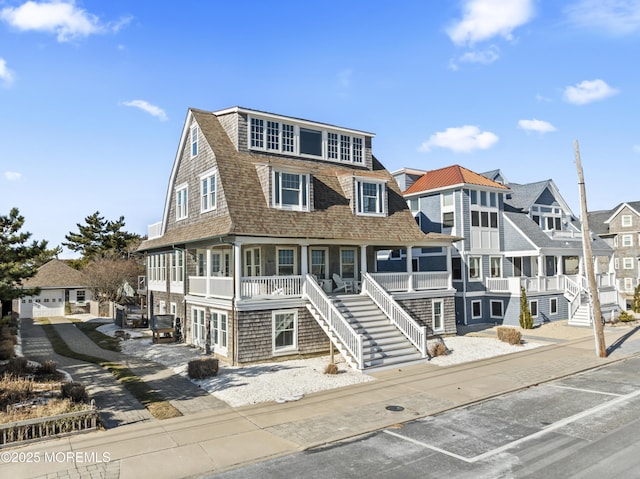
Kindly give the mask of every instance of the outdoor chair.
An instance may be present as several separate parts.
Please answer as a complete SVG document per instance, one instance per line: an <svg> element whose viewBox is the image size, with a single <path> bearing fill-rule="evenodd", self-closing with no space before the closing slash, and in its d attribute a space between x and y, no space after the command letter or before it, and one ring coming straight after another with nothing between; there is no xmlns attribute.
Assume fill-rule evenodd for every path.
<svg viewBox="0 0 640 479"><path fill-rule="evenodd" d="M333 281L335 282L336 286L333 290L333 292L343 292L347 293L349 292L353 292L353 284L349 282L345 282L340 276L334 273L332 277L333 277Z"/></svg>

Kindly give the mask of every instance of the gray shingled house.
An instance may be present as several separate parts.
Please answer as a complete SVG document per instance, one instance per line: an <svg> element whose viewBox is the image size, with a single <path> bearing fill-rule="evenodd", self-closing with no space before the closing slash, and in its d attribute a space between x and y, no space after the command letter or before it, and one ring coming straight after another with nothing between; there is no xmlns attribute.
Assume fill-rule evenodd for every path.
<svg viewBox="0 0 640 479"><path fill-rule="evenodd" d="M437 233L424 234L414 221L392 177L372 154L372 133L238 107L213 112L189 108L168 185L162 221L149 227L148 239L139 247L146 255L147 272L146 291L150 316L170 313L181 319L185 340L235 364L327 353L331 340L351 365L360 369L424 359L427 355L427 338L442 334L455 334L454 290L447 261L431 271L414 271L409 257L402 272L376 273L376 252L393 248L434 247L450 253L454 237Z"/></svg>
<svg viewBox="0 0 640 479"><path fill-rule="evenodd" d="M22 318L61 316L67 312L84 311L88 312L91 293L87 286L88 282L81 272L71 267L62 260L53 259L40 267L34 276L24 281L23 288L40 288L39 295L29 296L14 300L13 310Z"/></svg>
<svg viewBox="0 0 640 479"><path fill-rule="evenodd" d="M479 174L458 165L429 171L403 169L393 173L415 217L425 232L437 232L464 237L456 245L450 259L456 293L456 311L458 324L493 323L511 325L519 325L521 286L525 289L530 310L536 322L568 319L570 324L586 325L591 323L593 316L590 304L583 250L581 226L552 180L523 184L509 183L500 170ZM598 290L603 313L608 315L621 308L612 260L613 250L597 235L591 234L591 243L597 275ZM444 259L443 253L438 251L423 255L424 267Z"/></svg>

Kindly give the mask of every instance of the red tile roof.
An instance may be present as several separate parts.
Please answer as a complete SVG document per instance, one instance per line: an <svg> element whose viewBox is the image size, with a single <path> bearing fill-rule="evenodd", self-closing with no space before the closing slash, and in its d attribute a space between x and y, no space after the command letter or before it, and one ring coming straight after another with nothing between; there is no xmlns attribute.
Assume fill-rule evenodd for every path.
<svg viewBox="0 0 640 479"><path fill-rule="evenodd" d="M443 188L450 186L465 184L490 187L508 190L509 188L504 185L458 165L451 166L435 170L429 171L423 175L410 186L403 194L409 194Z"/></svg>

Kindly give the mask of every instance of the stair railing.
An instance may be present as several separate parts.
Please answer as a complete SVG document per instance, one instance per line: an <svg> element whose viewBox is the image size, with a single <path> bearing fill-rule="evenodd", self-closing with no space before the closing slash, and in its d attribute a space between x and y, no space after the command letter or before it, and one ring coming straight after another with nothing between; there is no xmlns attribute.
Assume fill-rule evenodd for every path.
<svg viewBox="0 0 640 479"><path fill-rule="evenodd" d="M421 325L413 318L393 299L389 293L367 273L362 273L362 292L368 295L380 309L420 352L423 358L427 357L427 328Z"/></svg>
<svg viewBox="0 0 640 479"><path fill-rule="evenodd" d="M324 291L316 281L312 275L307 274L303 285L303 297L308 300L324 320L331 331L351 355L357 364L358 369L364 369L363 336L355 331L349 322L340 312L331 301Z"/></svg>

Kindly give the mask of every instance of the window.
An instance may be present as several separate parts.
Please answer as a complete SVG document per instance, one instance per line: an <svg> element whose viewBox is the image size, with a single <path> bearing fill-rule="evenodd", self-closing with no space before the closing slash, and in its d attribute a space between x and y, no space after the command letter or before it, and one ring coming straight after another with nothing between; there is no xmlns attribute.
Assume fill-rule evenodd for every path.
<svg viewBox="0 0 640 479"><path fill-rule="evenodd" d="M172 314L174 315L174 319L177 315L177 303L171 302L170 305L170 314Z"/></svg>
<svg viewBox="0 0 640 479"><path fill-rule="evenodd" d="M256 247L257 248L247 248L244 253L245 257L244 272L245 276L261 276L261 263L260 248Z"/></svg>
<svg viewBox="0 0 640 479"><path fill-rule="evenodd" d="M166 314L166 301L162 300L160 300L158 304L158 310L159 314Z"/></svg>
<svg viewBox="0 0 640 479"><path fill-rule="evenodd" d="M325 279L328 277L327 258L328 258L327 249L311 249L310 259L311 263L310 272L317 278L321 279Z"/></svg>
<svg viewBox="0 0 640 479"><path fill-rule="evenodd" d="M327 135L327 149L328 147L327 155L329 159L339 159L339 149L338 134L329 132Z"/></svg>
<svg viewBox="0 0 640 479"><path fill-rule="evenodd" d="M446 192L448 193L444 193L441 195L442 201L442 206L444 207L448 207L453 206L453 192Z"/></svg>
<svg viewBox="0 0 640 479"><path fill-rule="evenodd" d="M82 303L86 301L86 291L84 290L77 290L76 293L76 300L78 303Z"/></svg>
<svg viewBox="0 0 640 479"><path fill-rule="evenodd" d="M482 317L482 308L481 306L482 304L480 300L475 300L471 301L471 307L472 319L477 319Z"/></svg>
<svg viewBox="0 0 640 479"><path fill-rule="evenodd" d="M614 258L614 269L619 269L619 258L615 257L617 258Z"/></svg>
<svg viewBox="0 0 640 479"><path fill-rule="evenodd" d="M201 212L204 212L212 210L216 208L216 173L207 173L202 176L200 180L201 188Z"/></svg>
<svg viewBox="0 0 640 479"><path fill-rule="evenodd" d="M454 212L444 212L442 216L442 224L444 228L450 228L454 227Z"/></svg>
<svg viewBox="0 0 640 479"><path fill-rule="evenodd" d="M341 161L351 161L351 137L347 135L340 135L340 157Z"/></svg>
<svg viewBox="0 0 640 479"><path fill-rule="evenodd" d="M210 318L211 344L215 353L216 352L221 353L226 355L228 338L228 318L226 313L222 312L212 311Z"/></svg>
<svg viewBox="0 0 640 479"><path fill-rule="evenodd" d="M615 235L613 241L614 247L618 247L618 235Z"/></svg>
<svg viewBox="0 0 640 479"><path fill-rule="evenodd" d="M230 276L230 250L218 250L212 250L211 255L210 276Z"/></svg>
<svg viewBox="0 0 640 479"><path fill-rule="evenodd" d="M148 256L148 274L150 282L161 282L166 280L166 262L165 255L162 253L158 254L152 254Z"/></svg>
<svg viewBox="0 0 640 479"><path fill-rule="evenodd" d="M353 163L359 164L363 163L363 139L359 137L352 137L353 153Z"/></svg>
<svg viewBox="0 0 640 479"><path fill-rule="evenodd" d="M470 190L470 203L473 205L477 205L478 203L478 192L475 190Z"/></svg>
<svg viewBox="0 0 640 479"><path fill-rule="evenodd" d="M633 236L630 234L624 234L626 235L622 235L622 246L624 247L628 247L633 246Z"/></svg>
<svg viewBox="0 0 640 479"><path fill-rule="evenodd" d="M187 185L179 187L176 191L176 220L186 219L188 215L188 189Z"/></svg>
<svg viewBox="0 0 640 479"><path fill-rule="evenodd" d="M251 118L250 123L250 144L252 148L260 149L264 149L264 120L255 118Z"/></svg>
<svg viewBox="0 0 640 479"><path fill-rule="evenodd" d="M419 209L419 199L417 198L412 198L407 201L410 211L414 213L418 211Z"/></svg>
<svg viewBox="0 0 640 479"><path fill-rule="evenodd" d="M278 208L305 211L309 211L309 184L310 178L308 174L298 174L275 171L273 173L273 195L274 207Z"/></svg>
<svg viewBox="0 0 640 479"><path fill-rule="evenodd" d="M460 257L453 257L451 258L452 266L452 279L455 280L462 280L462 262Z"/></svg>
<svg viewBox="0 0 640 479"><path fill-rule="evenodd" d="M502 265L502 261L501 257L491 257L490 260L490 276L493 278L498 278L502 277L501 267Z"/></svg>
<svg viewBox="0 0 640 479"><path fill-rule="evenodd" d="M633 269L633 258L629 257L625 257L624 259L623 257L623 269Z"/></svg>
<svg viewBox="0 0 640 479"><path fill-rule="evenodd" d="M193 307L192 310L192 344L200 346L204 346L206 341L205 309Z"/></svg>
<svg viewBox="0 0 640 479"><path fill-rule="evenodd" d="M503 318L503 301L499 300L491 300L490 303L491 318Z"/></svg>
<svg viewBox="0 0 640 479"><path fill-rule="evenodd" d="M298 314L296 310L289 310L287 311L274 311L272 316L273 334L273 349L274 353L288 352L297 350L297 330Z"/></svg>
<svg viewBox="0 0 640 479"><path fill-rule="evenodd" d="M632 225L632 216L630 215L622 215L622 226L625 227L631 227Z"/></svg>
<svg viewBox="0 0 640 479"><path fill-rule="evenodd" d="M296 265L295 250L292 248L277 248L277 275L294 275L296 270Z"/></svg>
<svg viewBox="0 0 640 479"><path fill-rule="evenodd" d="M205 250L198 250L196 254L196 276L202 277L206 276L207 272L207 255Z"/></svg>
<svg viewBox="0 0 640 479"><path fill-rule="evenodd" d="M444 330L443 303L443 300L432 300L432 327L434 332L440 331Z"/></svg>
<svg viewBox="0 0 640 479"><path fill-rule="evenodd" d="M356 253L355 249L341 249L340 256L340 269L342 278L351 279L356 279L356 262L355 264Z"/></svg>
<svg viewBox="0 0 640 479"><path fill-rule="evenodd" d="M553 315L557 315L558 313L558 299L556 298L550 298L550 314Z"/></svg>
<svg viewBox="0 0 640 479"><path fill-rule="evenodd" d="M366 214L379 215L385 213L385 205L384 196L386 184L382 182L366 182L358 179L356 182L357 193L356 210L358 214Z"/></svg>
<svg viewBox="0 0 640 479"><path fill-rule="evenodd" d="M300 128L300 154L313 156L322 157L322 132L318 130L314 130L305 128Z"/></svg>
<svg viewBox="0 0 640 479"><path fill-rule="evenodd" d="M193 157L197 156L198 152L198 126L194 124L191 128L191 156Z"/></svg>
<svg viewBox="0 0 640 479"><path fill-rule="evenodd" d="M633 283L633 278L624 278L624 290L629 292L634 290Z"/></svg>
<svg viewBox="0 0 640 479"><path fill-rule="evenodd" d="M532 317L537 317L538 315L538 300L530 300L529 302L529 306Z"/></svg>
<svg viewBox="0 0 640 479"><path fill-rule="evenodd" d="M469 279L476 280L480 279L481 277L480 262L480 257L469 257Z"/></svg>
<svg viewBox="0 0 640 479"><path fill-rule="evenodd" d="M171 282L184 282L184 252L180 250L175 250L171 256Z"/></svg>

